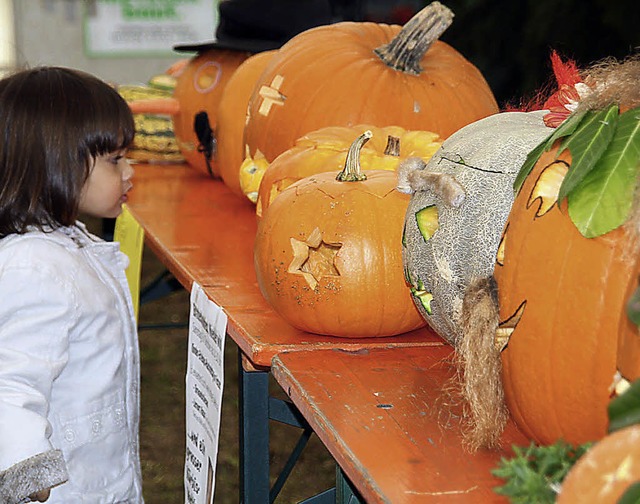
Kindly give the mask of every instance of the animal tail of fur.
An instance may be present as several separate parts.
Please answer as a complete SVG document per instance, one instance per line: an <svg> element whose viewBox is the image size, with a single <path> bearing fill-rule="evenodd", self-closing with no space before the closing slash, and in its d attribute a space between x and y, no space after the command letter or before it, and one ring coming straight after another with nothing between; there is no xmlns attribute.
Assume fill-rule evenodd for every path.
<svg viewBox="0 0 640 504"><path fill-rule="evenodd" d="M494 342L499 320L497 285L493 277L476 279L468 286L464 296L462 309L463 323L463 336L456 349L457 366L462 389L463 406L463 432L465 444L473 451L485 446L489 448L498 446L508 415L505 404L501 376L501 365L500 352Z"/></svg>

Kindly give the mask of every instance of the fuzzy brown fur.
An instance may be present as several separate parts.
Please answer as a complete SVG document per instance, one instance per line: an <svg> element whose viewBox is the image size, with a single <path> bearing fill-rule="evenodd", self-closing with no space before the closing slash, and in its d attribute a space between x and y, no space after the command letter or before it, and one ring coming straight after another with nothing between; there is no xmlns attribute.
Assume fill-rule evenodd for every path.
<svg viewBox="0 0 640 504"><path fill-rule="evenodd" d="M463 432L465 444L473 451L483 447L499 447L501 435L508 417L501 380L501 362L499 350L495 347L494 340L499 321L497 285L493 277L476 279L467 287L463 301L462 312L463 337L457 348L458 369L464 403L463 416Z"/></svg>
<svg viewBox="0 0 640 504"><path fill-rule="evenodd" d="M618 103L622 106L631 109L640 106L640 54L621 61L611 58L605 59L592 65L582 72L584 82L593 89L592 93L582 99L578 105L578 109L603 109L613 103Z"/></svg>
<svg viewBox="0 0 640 504"><path fill-rule="evenodd" d="M400 163L397 169L397 191L408 194L420 191L427 190L431 190L438 195L446 205L450 206L457 207L464 201L465 193L461 185L457 182L453 176L447 174L428 172L424 170L426 163L420 158L415 157L407 159Z"/></svg>

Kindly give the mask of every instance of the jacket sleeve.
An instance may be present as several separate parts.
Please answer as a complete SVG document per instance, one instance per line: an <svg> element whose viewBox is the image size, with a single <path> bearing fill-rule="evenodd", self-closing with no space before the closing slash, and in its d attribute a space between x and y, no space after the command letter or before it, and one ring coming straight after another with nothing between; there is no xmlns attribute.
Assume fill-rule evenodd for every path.
<svg viewBox="0 0 640 504"><path fill-rule="evenodd" d="M68 478L65 462L61 450L51 450L17 463L8 469L0 473L0 504L16 504L22 502L30 495L41 490L51 488L65 482Z"/></svg>
<svg viewBox="0 0 640 504"><path fill-rule="evenodd" d="M69 332L76 316L75 288L59 272L38 265L6 267L6 263L0 271L0 370L0 497L22 498L39 489L40 482L50 488L67 480L66 466L61 452L50 444L51 428L47 418L53 384L64 368L68 358Z"/></svg>

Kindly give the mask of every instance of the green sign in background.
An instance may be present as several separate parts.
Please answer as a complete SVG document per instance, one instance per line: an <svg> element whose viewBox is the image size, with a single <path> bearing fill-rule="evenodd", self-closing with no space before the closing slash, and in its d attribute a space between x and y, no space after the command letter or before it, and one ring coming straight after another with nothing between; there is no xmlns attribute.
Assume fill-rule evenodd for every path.
<svg viewBox="0 0 640 504"><path fill-rule="evenodd" d="M213 40L217 21L217 0L91 0L85 3L84 22L84 42L85 52L89 57L156 56L165 56L174 55L173 46L181 44L189 44Z"/></svg>

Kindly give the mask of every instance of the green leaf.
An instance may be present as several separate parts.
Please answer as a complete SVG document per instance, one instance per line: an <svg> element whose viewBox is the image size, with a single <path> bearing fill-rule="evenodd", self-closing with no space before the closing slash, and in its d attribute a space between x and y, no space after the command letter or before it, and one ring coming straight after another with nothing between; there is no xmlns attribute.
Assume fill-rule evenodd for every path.
<svg viewBox="0 0 640 504"><path fill-rule="evenodd" d="M640 504L640 480L631 485L626 490L616 503L618 504Z"/></svg>
<svg viewBox="0 0 640 504"><path fill-rule="evenodd" d="M618 119L618 105L615 104L606 109L595 111L588 111L576 130L563 141L558 151L558 155L568 148L572 158L571 166L561 185L558 196L558 202L562 201L584 178L592 169L597 161L602 155L608 146L615 132Z"/></svg>
<svg viewBox="0 0 640 504"><path fill-rule="evenodd" d="M529 153L514 182L514 190L516 194L519 190L529 174L542 154L550 149L558 139L571 135L582 121L587 111L580 111L571 115L546 139L537 146Z"/></svg>
<svg viewBox="0 0 640 504"><path fill-rule="evenodd" d="M569 215L576 226L585 237L590 238L602 235L622 225L627 219L631 211L640 165L640 109L634 109L620 115L617 127L607 148L592 168L568 195ZM574 171L575 163L573 162L567 177Z"/></svg>
<svg viewBox="0 0 640 504"><path fill-rule="evenodd" d="M640 378L632 383L630 387L622 394L609 402L608 409L609 424L608 429L610 433L632 425L640 423Z"/></svg>
<svg viewBox="0 0 640 504"><path fill-rule="evenodd" d="M527 156L523 165L519 171L514 182L514 192L517 194L529 174L542 154L547 150L547 139L534 148Z"/></svg>

